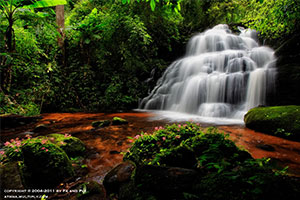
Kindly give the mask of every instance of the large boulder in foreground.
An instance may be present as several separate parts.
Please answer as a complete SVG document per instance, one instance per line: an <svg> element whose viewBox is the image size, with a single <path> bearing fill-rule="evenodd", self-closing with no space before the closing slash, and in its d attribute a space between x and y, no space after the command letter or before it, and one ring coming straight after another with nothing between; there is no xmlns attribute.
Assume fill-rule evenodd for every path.
<svg viewBox="0 0 300 200"><path fill-rule="evenodd" d="M21 147L23 155L24 163L22 168L24 180L27 187L36 187L38 188L51 187L55 186L66 179L71 177L75 175L73 168L69 159L66 153L60 148L56 145L51 143L46 143L35 141L37 142L29 142L25 144Z"/></svg>
<svg viewBox="0 0 300 200"><path fill-rule="evenodd" d="M136 169L136 165L132 162L130 161L126 161L118 165L109 172L105 177L103 183L106 189L109 193L113 192L117 193L121 185L127 182L130 182L135 169Z"/></svg>
<svg viewBox="0 0 300 200"><path fill-rule="evenodd" d="M296 106L290 105L292 106L286 106L264 107L259 107L251 109L245 116L244 119L246 127L254 130L273 135L289 139L300 141L300 106Z"/></svg>

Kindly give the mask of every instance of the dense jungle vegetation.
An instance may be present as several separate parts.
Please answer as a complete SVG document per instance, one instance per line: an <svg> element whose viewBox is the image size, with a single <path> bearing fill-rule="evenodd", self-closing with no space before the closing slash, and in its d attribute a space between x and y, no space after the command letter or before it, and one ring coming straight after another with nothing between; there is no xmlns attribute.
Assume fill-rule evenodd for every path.
<svg viewBox="0 0 300 200"><path fill-rule="evenodd" d="M0 0L1 17L0 22L0 67L1 77L0 100L0 113L13 113L31 115L52 111L102 111L125 110L137 107L139 99L147 95L148 91L152 89L163 71L172 61L184 55L186 43L191 36L208 28L220 23L227 23L234 31L239 26L256 29L260 34L261 43L266 43L275 48L279 47L285 40L297 34L300 27L300 2L292 0L133 0L67 0L64 6L65 26L63 30L58 27L56 20L55 3L59 4L66 1L51 1L44 0L34 4L35 1L25 0ZM297 104L294 99L282 102L275 102L272 104ZM299 80L300 72L296 70L293 74L295 81Z"/></svg>

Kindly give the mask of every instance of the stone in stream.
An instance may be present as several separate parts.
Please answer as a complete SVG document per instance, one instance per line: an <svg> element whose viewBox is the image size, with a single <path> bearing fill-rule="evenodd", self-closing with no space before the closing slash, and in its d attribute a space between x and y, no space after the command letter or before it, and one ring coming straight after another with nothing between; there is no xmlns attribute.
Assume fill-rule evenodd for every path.
<svg viewBox="0 0 300 200"><path fill-rule="evenodd" d="M112 121L112 125L117 125L128 124L128 121L122 118L118 117L114 117Z"/></svg>
<svg viewBox="0 0 300 200"><path fill-rule="evenodd" d="M100 120L98 121L94 121L92 122L92 126L95 128L101 128L109 126L111 122L108 120Z"/></svg>
<svg viewBox="0 0 300 200"><path fill-rule="evenodd" d="M36 126L33 130L34 133L37 133L42 132L48 129L48 125L44 124L40 124Z"/></svg>
<svg viewBox="0 0 300 200"><path fill-rule="evenodd" d="M272 152L276 150L275 149L273 146L266 144L257 144L256 147L263 150Z"/></svg>

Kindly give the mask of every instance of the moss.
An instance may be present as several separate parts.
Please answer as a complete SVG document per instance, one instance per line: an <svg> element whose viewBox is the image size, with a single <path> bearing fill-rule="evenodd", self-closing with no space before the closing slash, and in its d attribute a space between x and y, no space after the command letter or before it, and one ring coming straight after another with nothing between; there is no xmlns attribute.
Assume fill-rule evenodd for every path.
<svg viewBox="0 0 300 200"><path fill-rule="evenodd" d="M111 122L108 120L100 120L98 121L94 121L92 122L92 126L95 128L102 128L110 125Z"/></svg>
<svg viewBox="0 0 300 200"><path fill-rule="evenodd" d="M128 124L128 121L122 118L118 117L114 117L112 120L112 125L117 125Z"/></svg>
<svg viewBox="0 0 300 200"><path fill-rule="evenodd" d="M74 171L70 161L67 155L61 148L56 145L52 143L43 143L38 140L34 142L29 142L22 146L22 151L24 159L24 166L22 170L23 171L24 181L27 187L49 187L54 186L63 181L67 178L74 176Z"/></svg>
<svg viewBox="0 0 300 200"><path fill-rule="evenodd" d="M286 106L264 107L259 107L251 109L245 116L244 119L246 127L269 134L275 135L281 137L290 139L300 141L300 106L296 106L290 105L292 106Z"/></svg>
<svg viewBox="0 0 300 200"><path fill-rule="evenodd" d="M53 144L55 144L67 153L68 156L72 157L82 155L85 151L85 146L81 140L75 137L69 136L71 135L55 134L50 134L46 136Z"/></svg>

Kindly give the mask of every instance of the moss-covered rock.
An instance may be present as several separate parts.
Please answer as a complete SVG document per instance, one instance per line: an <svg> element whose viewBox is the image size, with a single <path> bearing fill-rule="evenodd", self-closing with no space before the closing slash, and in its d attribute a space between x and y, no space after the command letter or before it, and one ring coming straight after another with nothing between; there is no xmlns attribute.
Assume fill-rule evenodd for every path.
<svg viewBox="0 0 300 200"><path fill-rule="evenodd" d="M46 136L49 140L51 143L55 144L59 147L66 152L69 157L79 156L83 154L85 151L85 146L83 142L79 139L75 137L73 137L67 134L50 134Z"/></svg>
<svg viewBox="0 0 300 200"><path fill-rule="evenodd" d="M24 181L27 187L35 187L39 188L44 187L52 187L63 181L67 178L74 176L74 171L70 161L67 155L61 148L54 144L49 142L45 143L38 140L35 142L28 142L21 147L22 151L24 162L22 169Z"/></svg>
<svg viewBox="0 0 300 200"><path fill-rule="evenodd" d="M109 126L111 122L108 120L100 120L98 121L94 121L92 122L92 126L95 128L101 128Z"/></svg>
<svg viewBox="0 0 300 200"><path fill-rule="evenodd" d="M128 121L122 118L118 117L114 117L112 120L112 125L117 125L128 124Z"/></svg>
<svg viewBox="0 0 300 200"><path fill-rule="evenodd" d="M296 106L290 105L292 106L286 106L264 107L259 107L251 109L245 116L244 119L246 127L254 130L259 131L277 136L286 138L294 140L300 141L300 106Z"/></svg>

